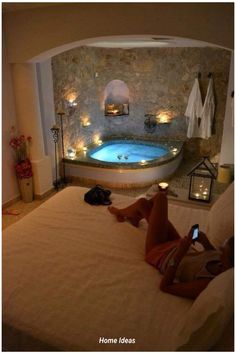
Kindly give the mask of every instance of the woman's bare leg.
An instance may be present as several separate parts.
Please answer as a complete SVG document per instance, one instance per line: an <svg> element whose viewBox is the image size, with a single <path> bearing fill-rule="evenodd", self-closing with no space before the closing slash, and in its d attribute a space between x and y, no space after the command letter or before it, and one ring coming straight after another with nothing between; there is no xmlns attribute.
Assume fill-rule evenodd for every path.
<svg viewBox="0 0 236 354"><path fill-rule="evenodd" d="M168 221L168 205L167 196L165 192L159 192L154 196L153 201L153 206L149 218L149 223L146 240L146 254L154 247L162 243L166 242L180 238L178 233L172 224Z"/></svg>
<svg viewBox="0 0 236 354"><path fill-rule="evenodd" d="M141 198L131 205L125 208L121 209L116 208L112 206L107 207L111 214L115 215L118 221L121 222L128 220L135 226L137 227L141 219L145 218L149 224L147 233L146 246L146 252L150 251L153 247L161 243L178 239L180 238L180 236L175 228L168 219L168 206L167 197L165 192L158 192L152 199L148 200L144 198Z"/></svg>
<svg viewBox="0 0 236 354"><path fill-rule="evenodd" d="M152 199L148 200L144 198L139 198L136 202L129 206L125 208L119 209L112 206L108 207L108 211L109 210L111 214L115 215L118 221L121 222L128 220L135 226L137 227L139 223L140 220L144 218L148 221L153 206L153 202Z"/></svg>

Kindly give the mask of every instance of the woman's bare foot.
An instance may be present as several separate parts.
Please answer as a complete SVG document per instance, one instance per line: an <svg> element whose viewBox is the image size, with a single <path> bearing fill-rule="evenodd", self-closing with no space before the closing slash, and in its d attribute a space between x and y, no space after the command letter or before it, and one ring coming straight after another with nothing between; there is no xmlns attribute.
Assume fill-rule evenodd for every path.
<svg viewBox="0 0 236 354"><path fill-rule="evenodd" d="M118 222L124 222L126 218L122 215L119 209L112 206L109 206L108 209L110 213L116 216Z"/></svg>

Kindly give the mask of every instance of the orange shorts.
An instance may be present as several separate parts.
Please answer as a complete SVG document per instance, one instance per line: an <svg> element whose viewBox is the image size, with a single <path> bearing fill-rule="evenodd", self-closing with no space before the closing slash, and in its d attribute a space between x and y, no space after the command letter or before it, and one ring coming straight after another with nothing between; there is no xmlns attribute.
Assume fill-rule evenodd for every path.
<svg viewBox="0 0 236 354"><path fill-rule="evenodd" d="M152 265L158 269L162 273L164 273L164 271L169 260L170 260L178 246L180 239L176 239L176 240L166 242L158 245L151 249L147 254L145 259L147 263L151 264Z"/></svg>

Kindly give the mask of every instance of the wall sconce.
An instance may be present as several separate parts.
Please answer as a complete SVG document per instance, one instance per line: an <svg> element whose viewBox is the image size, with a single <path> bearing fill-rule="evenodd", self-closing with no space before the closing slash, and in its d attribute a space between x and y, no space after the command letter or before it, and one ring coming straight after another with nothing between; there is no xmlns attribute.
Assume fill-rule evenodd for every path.
<svg viewBox="0 0 236 354"><path fill-rule="evenodd" d="M169 111L163 111L159 113L157 113L156 118L157 123L160 124L167 124L171 123L172 117L172 113Z"/></svg>
<svg viewBox="0 0 236 354"><path fill-rule="evenodd" d="M78 104L76 101L77 97L77 94L75 93L71 93L67 95L66 98L68 110L68 113L70 116L74 114L76 110L76 108Z"/></svg>
<svg viewBox="0 0 236 354"><path fill-rule="evenodd" d="M91 120L90 122L89 117L83 117L85 118L81 119L81 123L82 127L86 127L85 128L91 125Z"/></svg>
<svg viewBox="0 0 236 354"><path fill-rule="evenodd" d="M98 133L93 136L93 140L94 144L98 145L102 145L103 142L100 138L100 134Z"/></svg>
<svg viewBox="0 0 236 354"><path fill-rule="evenodd" d="M88 121L83 123L82 124L83 127L87 127L91 125L91 123L92 122Z"/></svg>
<svg viewBox="0 0 236 354"><path fill-rule="evenodd" d="M144 129L149 133L153 133L155 131L157 123L155 118L154 114L150 113L147 113L146 115L145 113Z"/></svg>

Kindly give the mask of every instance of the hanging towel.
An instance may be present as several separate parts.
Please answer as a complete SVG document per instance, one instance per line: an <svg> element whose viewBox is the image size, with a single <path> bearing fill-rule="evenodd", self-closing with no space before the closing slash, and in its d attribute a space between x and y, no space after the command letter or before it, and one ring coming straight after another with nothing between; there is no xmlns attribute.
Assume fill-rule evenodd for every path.
<svg viewBox="0 0 236 354"><path fill-rule="evenodd" d="M187 135L188 138L195 137L199 137L199 134L198 119L201 115L203 107L202 102L201 94L199 84L199 82L197 78L195 78L195 81L191 92L189 97L188 104L186 109L185 116L189 118L189 122L188 126Z"/></svg>
<svg viewBox="0 0 236 354"><path fill-rule="evenodd" d="M201 121L199 129L200 133L200 137L204 139L208 139L212 134L212 126L215 110L215 103L213 85L213 80L214 79L210 78L209 82L206 96L201 115Z"/></svg>

